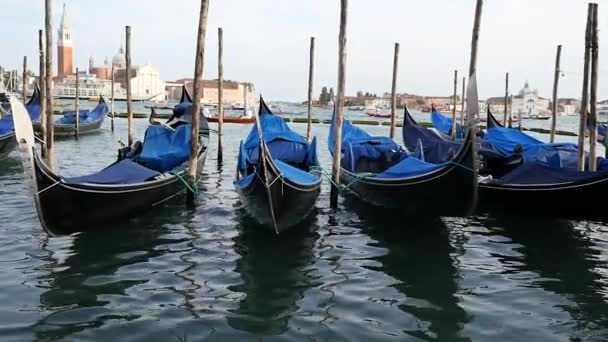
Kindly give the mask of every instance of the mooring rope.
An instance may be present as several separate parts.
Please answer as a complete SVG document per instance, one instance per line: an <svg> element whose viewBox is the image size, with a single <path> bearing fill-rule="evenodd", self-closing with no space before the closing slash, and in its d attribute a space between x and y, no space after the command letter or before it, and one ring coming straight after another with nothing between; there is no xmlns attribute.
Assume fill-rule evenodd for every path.
<svg viewBox="0 0 608 342"><path fill-rule="evenodd" d="M359 174L350 182L346 185L340 184L335 183L332 176L330 172L323 168L319 166L311 166L310 169L312 171L317 171L330 182L330 184L336 188L341 192L346 191L350 191L352 186L353 186L362 180L368 177L375 175L375 173L363 173Z"/></svg>
<svg viewBox="0 0 608 342"><path fill-rule="evenodd" d="M185 167L181 167L183 168L178 168L178 171L174 171L168 172L171 174L175 176L184 184L187 189L195 195L198 195L199 191L197 184L200 182L200 177L194 184L194 188L190 186L190 185L186 179L179 174L182 171L188 169Z"/></svg>

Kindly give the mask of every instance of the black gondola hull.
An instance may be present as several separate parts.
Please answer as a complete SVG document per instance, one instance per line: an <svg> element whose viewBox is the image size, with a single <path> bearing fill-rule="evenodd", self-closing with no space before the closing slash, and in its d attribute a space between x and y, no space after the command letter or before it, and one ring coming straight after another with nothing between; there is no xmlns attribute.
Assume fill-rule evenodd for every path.
<svg viewBox="0 0 608 342"><path fill-rule="evenodd" d="M598 178L593 180L557 185L537 185L523 186L488 184L479 183L480 210L516 214L577 219L592 219L604 221L608 220L608 213L606 213L605 203L601 200L608 191L608 178Z"/></svg>
<svg viewBox="0 0 608 342"><path fill-rule="evenodd" d="M261 225L271 228L280 233L302 222L313 210L321 188L321 178L316 183L303 185L291 181L281 175L277 167L271 159L267 158L266 164L259 162L252 182L246 186L236 186L237 191L247 213L251 216ZM264 165L268 166L268 181L271 185L267 188L264 182Z"/></svg>
<svg viewBox="0 0 608 342"><path fill-rule="evenodd" d="M4 158L5 157L14 149L17 144L16 138L14 133L9 133L0 137L0 158Z"/></svg>
<svg viewBox="0 0 608 342"><path fill-rule="evenodd" d="M50 171L35 151L34 155L35 179L37 188L36 203L41 224L50 234L69 234L106 226L111 223L141 214L189 190L182 179L187 178L187 169L178 173L181 177L173 176L137 184L120 186L115 185L105 186L90 184L66 184L61 178ZM206 150L199 157L198 169L200 174L204 165Z"/></svg>

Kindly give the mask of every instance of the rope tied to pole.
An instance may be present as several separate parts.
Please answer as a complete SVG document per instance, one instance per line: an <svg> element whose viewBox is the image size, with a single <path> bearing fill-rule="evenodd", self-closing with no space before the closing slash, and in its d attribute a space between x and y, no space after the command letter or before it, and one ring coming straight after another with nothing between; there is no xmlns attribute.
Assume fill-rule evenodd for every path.
<svg viewBox="0 0 608 342"><path fill-rule="evenodd" d="M197 184L200 182L200 177L195 183L193 188L184 177L180 175L180 172L188 169L187 167L183 167L176 170L178 171L174 171L168 172L171 174L177 177L184 185L188 191L195 195L198 195L199 191Z"/></svg>

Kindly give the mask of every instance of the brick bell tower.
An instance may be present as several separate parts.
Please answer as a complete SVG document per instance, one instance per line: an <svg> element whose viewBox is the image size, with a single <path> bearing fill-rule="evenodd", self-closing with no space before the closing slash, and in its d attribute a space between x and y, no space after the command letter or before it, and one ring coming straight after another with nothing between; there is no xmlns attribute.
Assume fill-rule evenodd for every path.
<svg viewBox="0 0 608 342"><path fill-rule="evenodd" d="M57 46L58 52L58 77L63 78L69 75L73 74L73 61L72 38L71 32L69 26L69 20L67 15L66 6L64 2L63 8L63 12L60 26L58 32L58 41Z"/></svg>

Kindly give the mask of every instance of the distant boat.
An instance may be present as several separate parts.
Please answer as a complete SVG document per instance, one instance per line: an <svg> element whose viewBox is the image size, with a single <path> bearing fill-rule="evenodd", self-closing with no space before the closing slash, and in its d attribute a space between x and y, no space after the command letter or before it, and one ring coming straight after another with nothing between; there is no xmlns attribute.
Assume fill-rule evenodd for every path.
<svg viewBox="0 0 608 342"><path fill-rule="evenodd" d="M254 123L256 119L252 114L251 116L251 110L247 110L248 115L244 116L228 116L224 115L223 121L224 123L247 124ZM192 103L191 97L186 87L182 87L182 94L179 103L175 106L174 110L177 110L178 107L183 107L188 105ZM220 119L216 116L212 116L206 108L202 108L203 116L211 123L217 123Z"/></svg>
<svg viewBox="0 0 608 342"><path fill-rule="evenodd" d="M109 109L103 97L100 97L97 106L91 110L83 110L79 111L79 128L78 130L79 134L84 134L91 133L102 127L104 121L107 116ZM75 123L76 119L75 112L72 111L64 114L61 118L55 120L54 127L54 135L59 136L66 136L75 135L76 128L75 127ZM40 123L33 123L34 130L37 132L41 131Z"/></svg>

